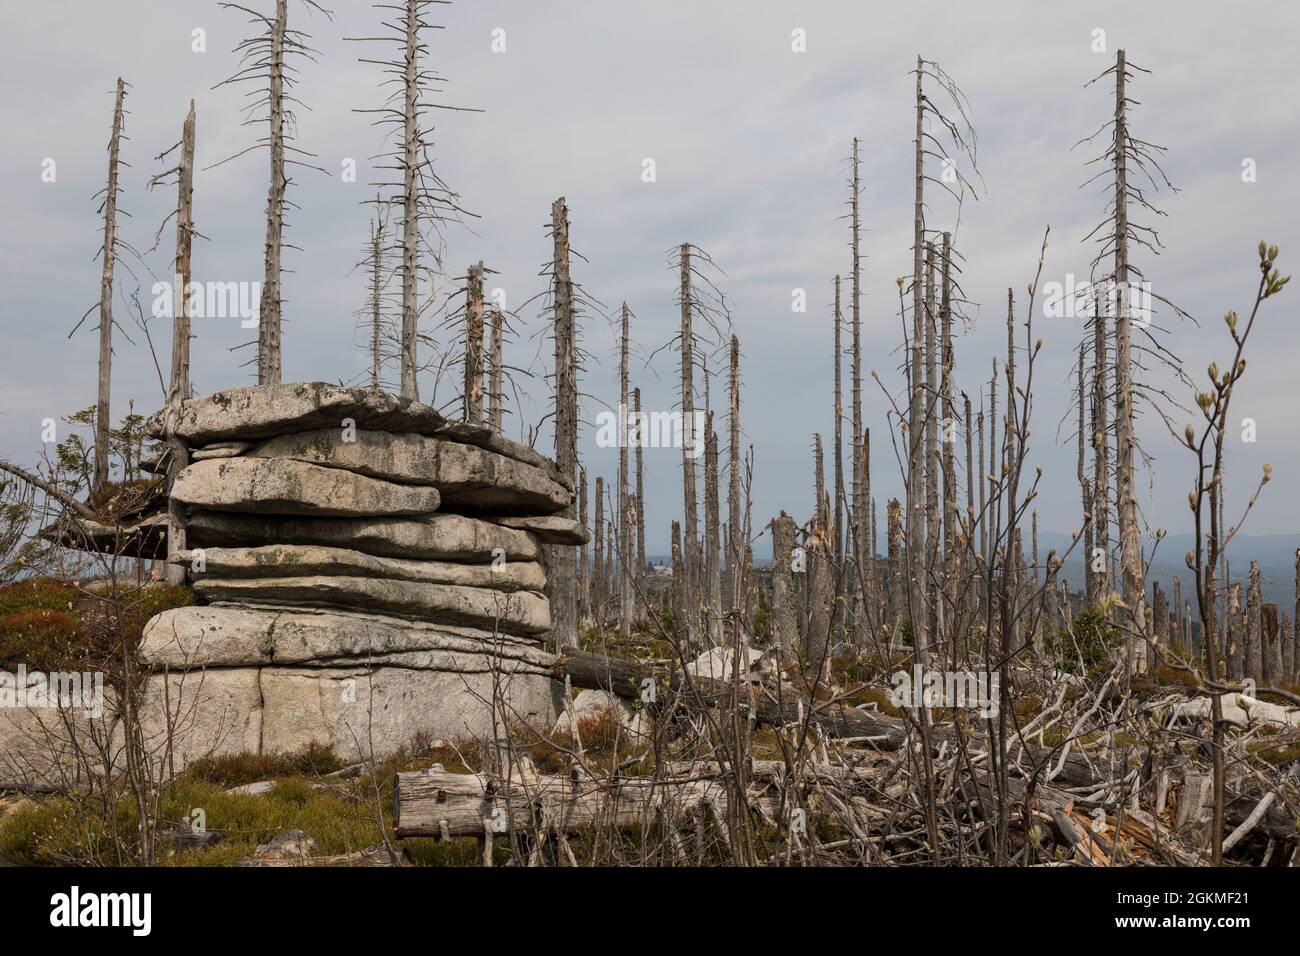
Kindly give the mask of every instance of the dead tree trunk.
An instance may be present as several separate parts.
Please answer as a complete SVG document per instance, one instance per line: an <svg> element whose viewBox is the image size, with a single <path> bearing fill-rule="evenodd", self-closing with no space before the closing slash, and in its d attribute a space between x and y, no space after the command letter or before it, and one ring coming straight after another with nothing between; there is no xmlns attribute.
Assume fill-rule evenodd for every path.
<svg viewBox="0 0 1300 956"><path fill-rule="evenodd" d="M1155 581L1153 585L1153 638L1157 645L1167 651L1169 647L1169 611L1167 598L1159 582Z"/></svg>
<svg viewBox="0 0 1300 956"><path fill-rule="evenodd" d="M938 440L939 388L937 363L936 308L937 296L935 262L936 251L933 243L926 243L926 278L924 322L924 358L925 378L923 411L925 427L924 469L925 483L925 561L922 591L925 611L927 647L937 645L942 638L937 631L939 604L938 579L941 575L939 555L941 540L939 505L939 476L941 457Z"/></svg>
<svg viewBox="0 0 1300 956"><path fill-rule="evenodd" d="M979 537L978 541L979 553L984 557L986 562L988 557L987 544L987 532L988 520L986 514L986 490L988 479L985 456L985 431L983 401L981 396L981 407L977 420L977 443L979 470L978 479L978 517Z"/></svg>
<svg viewBox="0 0 1300 956"><path fill-rule="evenodd" d="M384 250L387 240L385 225L382 215L377 215L372 224L369 260L367 264L370 272L371 352L371 390L377 393L382 390L382 355L383 264Z"/></svg>
<svg viewBox="0 0 1300 956"><path fill-rule="evenodd" d="M1245 675L1259 683L1263 681L1263 665L1264 653L1262 631L1260 571L1257 562L1250 562L1250 581L1247 600L1247 621L1245 654L1247 663Z"/></svg>
<svg viewBox="0 0 1300 956"><path fill-rule="evenodd" d="M710 647L719 647L722 643L722 607L720 553L720 496L718 466L718 437L712 426L713 418L711 410L706 421L705 485L705 572L707 581L706 612Z"/></svg>
<svg viewBox="0 0 1300 956"><path fill-rule="evenodd" d="M672 520L671 525L672 602L673 638L679 648L691 649L688 621L687 594L687 584L681 545L681 524Z"/></svg>
<svg viewBox="0 0 1300 956"><path fill-rule="evenodd" d="M1171 588L1171 594L1173 601L1173 619L1171 623L1171 637L1174 644L1182 644L1185 648L1190 649L1190 638L1184 630L1182 615L1183 602L1180 578L1176 575L1172 577Z"/></svg>
<svg viewBox="0 0 1300 956"><path fill-rule="evenodd" d="M418 400L417 365L417 345L419 234L420 199L419 188L419 146L418 107L419 85L419 0L406 0L405 26L403 141L402 149L403 189L402 198L403 218L402 313L400 375L401 397ZM557 633L561 638L561 646L565 646L561 626L557 623ZM565 221L567 254L567 215Z"/></svg>
<svg viewBox="0 0 1300 956"><path fill-rule="evenodd" d="M643 449L644 435L644 425L641 414L641 394L638 386L633 392L634 410L637 424L635 446L635 496L636 502L635 511L636 533L636 578L639 584L644 581L646 563L644 491ZM644 587L638 587L638 592L644 593Z"/></svg>
<svg viewBox="0 0 1300 956"><path fill-rule="evenodd" d="M286 185L284 146L284 92L285 36L287 28L287 0L276 0L276 13L270 36L268 101L269 117L270 178L266 215L266 238L264 256L264 278L259 314L258 365L258 385L280 384L281 379L281 255Z"/></svg>
<svg viewBox="0 0 1300 956"><path fill-rule="evenodd" d="M834 470L833 553L837 562L842 561L844 552L843 533L843 503L844 499L842 449L842 421L843 417L841 372L842 366L842 342L841 278L838 274L834 277L833 352L834 356L833 395L834 433L833 464Z"/></svg>
<svg viewBox="0 0 1300 956"><path fill-rule="evenodd" d="M860 172L859 141L855 136L852 146L851 169L851 232L852 270L850 281L852 335L851 380L853 469L852 480L852 505L853 541L852 552L856 568L864 568L866 563L866 497L861 470L861 454L863 431L861 392L862 365L860 299ZM855 613L865 610L869 596L860 593L854 607ZM865 631L865 620L859 620L855 625L859 632Z"/></svg>
<svg viewBox="0 0 1300 956"><path fill-rule="evenodd" d="M871 629L878 625L879 582L875 560L875 539L872 522L864 523L863 542L861 549L863 593L860 602L863 609L862 619L855 624L858 647L866 645ZM871 493L871 439L870 428L863 427L860 447L854 454L860 461L863 500L869 509L870 515L874 517L874 505Z"/></svg>
<svg viewBox="0 0 1300 956"><path fill-rule="evenodd" d="M680 353L682 436L682 465L684 508L683 544L687 579L691 586L691 593L698 595L700 572L696 481L694 449L693 332L693 300L690 243L680 245L680 278L681 336ZM696 627L692 621L690 625L693 636Z"/></svg>
<svg viewBox="0 0 1300 956"><path fill-rule="evenodd" d="M1083 526L1084 556L1084 585L1086 606L1091 607L1096 603L1095 577L1092 571L1093 553L1092 486L1087 477L1085 451L1087 430L1085 413L1087 404L1085 389L1085 347L1082 342L1079 347L1077 396L1078 408L1078 452L1076 473L1080 488Z"/></svg>
<svg viewBox="0 0 1300 956"><path fill-rule="evenodd" d="M829 676L828 671L831 646L831 615L833 592L831 556L825 536L828 522L825 518L826 501L824 494L817 510L819 516L811 534L805 539L805 556L807 563L807 580L810 612L808 616L806 639L805 643L810 677L823 680Z"/></svg>
<svg viewBox="0 0 1300 956"><path fill-rule="evenodd" d="M169 451L168 472L168 491L182 470L189 465L188 447L174 436L182 402L190 396L190 321L187 292L192 277L191 254L193 230L192 202L196 120L194 101L192 101L184 124L178 173L178 188L173 331L170 386L167 398L165 433ZM177 551L186 550L185 506L169 496L167 532L167 582L174 586L184 585L186 577L185 568L170 561Z"/></svg>
<svg viewBox="0 0 1300 956"><path fill-rule="evenodd" d="M906 547L908 611L911 623L914 647L924 650L928 645L922 599L924 579L924 519L922 510L924 467L923 403L924 399L921 352L925 318L923 298L925 281L923 258L925 253L924 222L924 116L925 102L922 89L924 66L922 58L917 56L915 100L913 262L912 281L913 337L909 367L910 402L908 413L908 460L906 522Z"/></svg>
<svg viewBox="0 0 1300 956"><path fill-rule="evenodd" d="M1125 92L1126 65L1124 50L1117 51L1114 129L1114 272L1116 315L1116 494L1121 551L1120 556L1123 598L1132 616L1131 627L1145 632L1145 591L1138 527L1133 458L1134 441L1133 424L1134 413L1131 347L1130 302L1128 291L1128 200L1126 159L1129 147L1126 120L1127 104ZM1128 666L1133 673L1146 670L1145 633L1134 633L1128 638Z"/></svg>
<svg viewBox="0 0 1300 956"><path fill-rule="evenodd" d="M740 587L743 576L744 536L741 513L740 436L740 383L739 379L740 359L740 348L738 338L733 333L730 344L729 379L729 414L728 517L726 573L726 602L729 609L740 606L741 596L735 592Z"/></svg>
<svg viewBox="0 0 1300 956"><path fill-rule="evenodd" d="M943 556L942 566L945 601L955 611L957 600L954 562L956 547L958 497L955 470L956 413L953 401L953 375L952 318L951 233L944 231L942 239L941 287L940 308L940 397L942 406L941 441L942 446Z"/></svg>
<svg viewBox="0 0 1300 956"><path fill-rule="evenodd" d="M1283 612L1281 616L1281 633L1280 638L1282 645L1282 676L1279 680L1280 684L1288 685L1294 683L1295 673L1295 630L1289 614Z"/></svg>
<svg viewBox="0 0 1300 956"><path fill-rule="evenodd" d="M116 88L112 133L110 138L108 176L103 207L104 218L99 320L98 390L95 426L94 460L91 487L92 500L103 491L109 480L109 452L111 424L112 315L113 279L117 250L117 216L118 170L124 111L125 83L118 77Z"/></svg>
<svg viewBox="0 0 1300 956"><path fill-rule="evenodd" d="M577 569L578 589L577 614L580 620L591 620L591 562L588 544L584 543L579 548L577 554ZM579 522L590 536L588 490L588 476L585 467L579 470Z"/></svg>
<svg viewBox="0 0 1300 956"><path fill-rule="evenodd" d="M503 410L503 334L504 314L500 306L492 308L490 326L489 402L489 423L492 429L498 433L502 432Z"/></svg>
<svg viewBox="0 0 1300 956"><path fill-rule="evenodd" d="M469 269L467 276L466 339L464 363L464 421L481 426L483 419L483 395L484 373L483 349L484 341L484 303L483 296L484 266L482 260Z"/></svg>
<svg viewBox="0 0 1300 956"><path fill-rule="evenodd" d="M792 563L796 528L793 519L783 511L772 521L771 528L773 547L772 572L773 600L772 604L774 632L773 645L779 647L784 655L793 656L799 644L796 616L797 599L793 577Z"/></svg>
<svg viewBox="0 0 1300 956"><path fill-rule="evenodd" d="M889 626L889 645L891 650L901 645L901 627L904 620L905 603L904 576L906 572L901 507L897 497L887 502L887 552L888 580L886 596L887 614Z"/></svg>
<svg viewBox="0 0 1300 956"><path fill-rule="evenodd" d="M571 482L576 478L577 456L577 400L575 323L572 286L569 265L569 224L566 204L562 196L552 206L554 335L555 343L555 432L556 461L560 474ZM552 611L557 643L560 648L578 646L576 614L576 580L574 555L566 548L555 548L551 570L552 580ZM572 518L572 505L564 513Z"/></svg>
<svg viewBox="0 0 1300 956"><path fill-rule="evenodd" d="M620 632L625 638L630 636L632 620L632 556L628 550L631 537L629 473L627 421L629 394L629 338L630 310L624 301L621 312L620 361L620 392L618 418L620 434L618 443L619 453L617 503L618 507L618 534L619 544L618 563Z"/></svg>
<svg viewBox="0 0 1300 956"><path fill-rule="evenodd" d="M1280 624L1277 604L1265 603L1261 606L1263 649L1262 684L1275 687L1282 683L1282 658Z"/></svg>
<svg viewBox="0 0 1300 956"><path fill-rule="evenodd" d="M1108 370L1106 334L1106 309L1099 305L1093 310L1094 336L1092 409L1093 487L1091 498L1092 512L1092 549L1087 558L1092 571L1094 595L1098 601L1109 595L1109 491L1108 396L1107 392Z"/></svg>
<svg viewBox="0 0 1300 956"><path fill-rule="evenodd" d="M1226 659L1227 675L1230 680L1241 680L1245 666L1243 641L1244 631L1241 612L1240 595L1240 583L1232 582L1228 590L1228 600L1226 612Z"/></svg>
<svg viewBox="0 0 1300 956"><path fill-rule="evenodd" d="M594 575L592 592L593 618L598 627L603 625L607 597L605 551L606 535L604 512L604 478L599 476L594 479L594 544L593 553Z"/></svg>

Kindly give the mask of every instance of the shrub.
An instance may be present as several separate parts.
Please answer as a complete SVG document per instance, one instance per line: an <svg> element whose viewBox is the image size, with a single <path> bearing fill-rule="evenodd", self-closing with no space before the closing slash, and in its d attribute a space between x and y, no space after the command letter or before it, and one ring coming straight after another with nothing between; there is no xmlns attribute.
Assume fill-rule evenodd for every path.
<svg viewBox="0 0 1300 956"><path fill-rule="evenodd" d="M81 629L77 617L69 611L34 608L29 608L0 614L0 665L11 670L21 663L30 669L59 670L75 661L81 641Z"/></svg>
<svg viewBox="0 0 1300 956"><path fill-rule="evenodd" d="M1108 621L1100 608L1094 607L1085 610L1074 617L1070 627L1061 631L1054 640L1049 641L1049 650L1060 667L1067 672L1079 673L1081 661L1084 676L1095 676L1110 667L1113 652L1120 646L1121 634L1118 628Z"/></svg>

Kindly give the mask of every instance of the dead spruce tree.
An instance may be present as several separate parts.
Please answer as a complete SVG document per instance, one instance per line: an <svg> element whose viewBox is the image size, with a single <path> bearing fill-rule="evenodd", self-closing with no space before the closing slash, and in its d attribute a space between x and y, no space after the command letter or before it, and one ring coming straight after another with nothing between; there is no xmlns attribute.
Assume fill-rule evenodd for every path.
<svg viewBox="0 0 1300 956"><path fill-rule="evenodd" d="M711 647L718 647L722 645L723 606L722 601L720 552L721 547L718 442L718 436L713 427L713 415L711 410L706 412L705 463L705 553L704 569L706 588L704 596L708 638Z"/></svg>
<svg viewBox="0 0 1300 956"><path fill-rule="evenodd" d="M856 568L865 569L867 561L866 522L868 509L862 471L861 453L863 437L863 423L861 393L862 364L861 345L861 302L860 199L861 195L859 141L855 136L852 142L850 161L850 228L851 271L850 278L851 353L850 383L852 411L851 437L852 457L852 506L851 513L853 546L851 551ZM855 616L865 608L869 595L860 593L854 603ZM856 623L857 628L865 628L865 620Z"/></svg>
<svg viewBox="0 0 1300 956"><path fill-rule="evenodd" d="M167 459L167 485L169 489L180 473L189 463L189 449L175 435L182 402L190 397L190 356L191 328L188 292L192 278L193 202L193 182L196 124L195 104L191 99L179 143L159 156L160 161L179 147L177 166L151 177L148 184L149 189L175 175L177 184L177 205L167 218L176 217L176 242L173 263L173 316L170 382L167 392L164 431ZM187 576L184 567L169 560L178 552L186 549L185 506L169 497L167 515L167 582L174 586L183 585Z"/></svg>
<svg viewBox="0 0 1300 956"><path fill-rule="evenodd" d="M469 268L466 280L466 297L463 405L465 422L481 426L483 419L484 371L484 263L480 261Z"/></svg>
<svg viewBox="0 0 1300 956"><path fill-rule="evenodd" d="M363 63L380 66L394 89L382 107L355 111L375 115L372 125L385 130L385 148L375 169L387 177L371 184L388 192L382 201L398 209L394 225L400 237L395 249L399 260L397 271L401 279L400 349L399 354L401 397L419 400L417 376L423 367L419 361L419 320L433 298L433 289L421 300L421 281L432 284L441 255L443 225L468 214L459 204L459 196L436 174L429 147L434 129L427 118L430 110L475 111L431 101L430 96L446 82L444 77L424 63L429 51L424 31L440 28L425 18L428 7L446 0L400 0L395 4L379 4L375 8L399 11L395 22L383 21L384 35L346 38L353 41L396 44L401 51L391 59L361 59Z"/></svg>
<svg viewBox="0 0 1300 956"><path fill-rule="evenodd" d="M959 208L966 194L975 195L972 185L951 154L962 155L977 174L974 130L968 118L969 106L958 86L938 64L918 56L915 71L914 189L913 216L913 265L911 281L912 338L906 363L909 398L906 411L907 427L905 536L906 592L914 645L926 649L932 640L931 627L935 611L930 593L927 512L927 500L927 476L934 443L928 431L934 416L933 398L937 391L937 382L929 383L926 341L933 347L934 295L927 296L927 243L925 183L930 181L953 196ZM950 119L927 92L928 84L942 89L958 120ZM927 158L939 160L943 169L937 177L927 171ZM934 132L927 131L927 116L934 122Z"/></svg>
<svg viewBox="0 0 1300 956"><path fill-rule="evenodd" d="M111 387L114 268L119 259L119 249L125 247L117 232L120 149L124 128L126 83L119 77L116 86L113 122L108 148L109 162L106 187L95 196L103 195L99 210L103 217L102 260L99 304L99 327L98 381L94 444L93 468L90 487L90 495L92 502L103 492L109 481L109 453L111 422Z"/></svg>
<svg viewBox="0 0 1300 956"><path fill-rule="evenodd" d="M290 56L315 61L316 52L307 45L308 35L288 26L289 0L275 0L271 16L238 4L224 2L220 6L247 14L253 24L260 24L265 32L236 44L235 51L240 54L239 69L219 86L252 83L258 87L258 94L246 105L244 126L267 124L267 134L254 145L214 165L219 165L262 146L268 149L270 165L264 250L264 275L260 301L256 360L259 385L281 383L282 263L286 209L292 205L286 198L290 167L298 166L326 171L300 157L315 158L313 154L289 145L295 138L297 122L293 104L303 105L291 92L297 84L297 70L291 65ZM308 12L318 11L332 20L332 14L314 0L301 0Z"/></svg>
<svg viewBox="0 0 1300 956"><path fill-rule="evenodd" d="M740 605L742 596L738 593L744 563L745 537L741 516L740 389L740 345L738 337L734 333L730 339L729 373L728 458L728 511L725 595L726 607L734 608Z"/></svg>
<svg viewBox="0 0 1300 956"><path fill-rule="evenodd" d="M696 425L695 394L695 366L722 335L722 327L731 325L725 298L706 270L717 269L708 253L690 243L681 243L670 263L676 266L679 278L677 295L680 312L680 328L668 346L676 344L679 356L683 503L683 556L690 596L698 598L707 586L699 531L698 490L695 462L703 451L704 436ZM699 621L691 620L688 624L693 645L699 638Z"/></svg>
<svg viewBox="0 0 1300 956"><path fill-rule="evenodd" d="M569 219L565 199L561 197L553 202L550 229L553 245L553 256L551 265L554 354L554 418L555 458L560 474L572 483L576 479L577 457L578 397L577 375L579 363L576 334L574 285L570 273ZM576 612L576 571L574 557L567 548L555 548L550 570L552 611L557 644L561 648L578 646ZM601 481L598 477L595 506L599 517L601 508ZM596 541L596 567L599 572L601 540L598 526ZM564 514L573 518L571 505Z"/></svg>
<svg viewBox="0 0 1300 956"><path fill-rule="evenodd" d="M644 424L642 416L640 387L633 389L633 408L636 425L634 445L635 475L635 509L636 569L637 595L645 593L643 584L646 568L645 538L646 530L644 499L644 476L643 447L645 439Z"/></svg>
<svg viewBox="0 0 1300 956"><path fill-rule="evenodd" d="M369 369L364 375L368 387L375 392L383 391L385 383L385 370L395 356L398 343L394 331L392 317L401 302L396 300L392 286L394 271L389 262L389 220L387 207L377 202L370 223L361 258L354 266L354 270L362 270L366 284L366 295L363 305L355 312L357 336L369 357Z"/></svg>
<svg viewBox="0 0 1300 956"><path fill-rule="evenodd" d="M489 423L493 430L499 433L502 431L503 411L503 351L504 311L500 305L494 305L491 311L490 322L489 379Z"/></svg>
<svg viewBox="0 0 1300 956"><path fill-rule="evenodd" d="M845 502L842 429L843 418L842 363L842 334L843 318L841 306L841 278L838 274L834 277L833 340L834 372L833 377L833 397L832 406L834 418L833 439L833 492L834 502L832 532L832 551L837 568L844 566L844 538L843 517ZM846 582L851 582L851 576L840 573L837 577L833 626L838 629L843 623L844 587Z"/></svg>
<svg viewBox="0 0 1300 956"><path fill-rule="evenodd" d="M1100 248L1092 263L1094 277L1109 264L1110 268L1104 279L1105 297L1094 296L1094 374L1100 377L1093 389L1096 468L1100 489L1094 489L1092 498L1098 530L1094 534L1094 547L1109 553L1106 476L1106 321L1113 323L1114 345L1113 373L1115 413L1115 504L1120 542L1121 595L1129 617L1129 667L1136 672L1145 669L1147 631L1144 574L1135 487L1134 457L1138 444L1135 432L1135 397L1134 368L1138 363L1133 340L1135 326L1150 333L1150 304L1135 306L1131 285L1132 277L1144 278L1139 268L1130 262L1130 243L1158 254L1161 244L1156 230L1130 220L1130 204L1158 217L1164 214L1147 199L1147 189L1172 188L1158 161L1163 147L1136 138L1129 132L1128 113L1134 102L1127 94L1127 81L1143 69L1128 62L1123 49L1117 51L1115 63L1090 83L1114 76L1114 107L1111 119L1085 142L1109 133L1106 151L1092 161L1105 167L1090 182L1108 175L1111 179L1108 215L1084 240L1096 238ZM1108 589L1104 570L1097 594L1104 596ZM1152 347L1146 351L1170 363L1162 352Z"/></svg>
<svg viewBox="0 0 1300 956"><path fill-rule="evenodd" d="M619 402L617 419L619 424L618 446L619 454L617 495L619 552L618 557L618 586L620 634L625 638L631 637L633 610L633 555L630 546L633 525L629 501L631 496L629 477L628 433L630 330L631 309L623 301L620 312L619 361Z"/></svg>

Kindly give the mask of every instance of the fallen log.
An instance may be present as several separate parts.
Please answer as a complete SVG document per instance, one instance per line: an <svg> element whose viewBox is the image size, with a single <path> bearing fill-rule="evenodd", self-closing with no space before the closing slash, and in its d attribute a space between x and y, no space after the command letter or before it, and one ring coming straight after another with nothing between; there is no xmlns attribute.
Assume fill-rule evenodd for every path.
<svg viewBox="0 0 1300 956"><path fill-rule="evenodd" d="M689 683L663 666L655 666L574 649L566 649L552 663L552 675L561 682L567 675L574 687L603 690L628 699L639 700L649 681L689 695L694 691L705 703L713 703L732 693L732 683L699 677L690 678ZM755 686L752 707L754 716L759 724L779 726L800 722L809 715L827 736L871 739L882 751L902 748L907 732L905 721L855 709L842 703L811 702L806 698L792 694L779 700L767 689ZM742 708L750 708L749 701L741 701Z"/></svg>
<svg viewBox="0 0 1300 956"><path fill-rule="evenodd" d="M394 851L398 862L394 863L393 858L385 848L379 847L348 853L324 856L305 857L300 859L259 859L255 858L237 861L231 865L237 867L403 867L411 865L404 850L399 848Z"/></svg>
<svg viewBox="0 0 1300 956"><path fill-rule="evenodd" d="M691 774L664 778L644 777L598 779L536 774L528 770L507 781L479 773L449 773L437 765L425 770L394 775L394 834L399 838L423 836L460 837L515 831L532 832L543 818L547 829L567 832L600 826L628 829L667 820L680 825L696 819L702 813L726 819L733 786L710 765L701 765ZM780 761L756 761L752 774L758 782L746 795L747 804L765 820L775 821L783 815L780 791L771 786L785 771ZM871 821L883 822L890 812L885 808L873 806L864 798L843 793L840 801ZM861 769L836 775L848 787L875 777L875 771ZM808 793L805 803L815 815L823 811L815 794ZM824 771L818 779L823 783L830 774ZM787 796L785 813L793 806Z"/></svg>

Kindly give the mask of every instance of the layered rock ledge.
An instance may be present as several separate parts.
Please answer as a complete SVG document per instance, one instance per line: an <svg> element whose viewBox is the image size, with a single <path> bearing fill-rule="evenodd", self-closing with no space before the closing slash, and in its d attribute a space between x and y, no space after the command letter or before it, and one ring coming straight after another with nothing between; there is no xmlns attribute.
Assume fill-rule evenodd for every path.
<svg viewBox="0 0 1300 956"><path fill-rule="evenodd" d="M573 484L544 456L483 426L450 421L429 406L374 391L315 382L231 389L183 402L168 435L162 411L148 418L146 432L187 455L170 488L170 502L181 506L185 541L166 560L185 569L200 603L160 614L146 624L138 656L147 677L141 718L151 747L168 738L178 764L215 753L289 751L315 741L354 757L391 752L422 731L438 737L492 736L503 731L506 718L550 728L561 700L542 653L552 625L544 560L546 549L585 541L586 533L572 518ZM144 467L165 475L173 451L165 450ZM0 755L22 753L0 736ZM152 526L162 530L165 516L155 515Z"/></svg>

